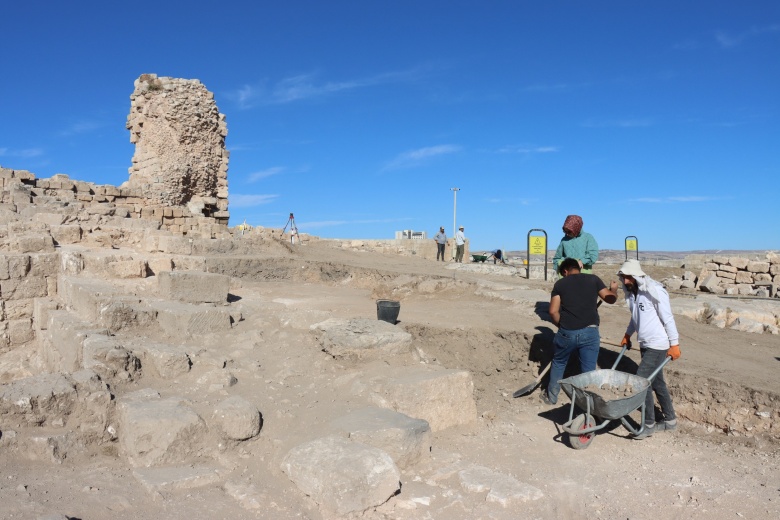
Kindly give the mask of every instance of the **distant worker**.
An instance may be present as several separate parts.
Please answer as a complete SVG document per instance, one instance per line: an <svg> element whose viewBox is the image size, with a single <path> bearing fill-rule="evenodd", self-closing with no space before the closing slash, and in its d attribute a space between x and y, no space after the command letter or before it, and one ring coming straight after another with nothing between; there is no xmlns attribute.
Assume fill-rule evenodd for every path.
<svg viewBox="0 0 780 520"><path fill-rule="evenodd" d="M621 280L632 317L620 346L631 348L631 335L636 332L640 350L641 361L637 371L638 376L647 378L668 356L675 360L681 356L679 345L679 337L668 294L662 284L652 279L644 273L638 260L631 259L624 262L617 274ZM652 391L646 392L644 430L633 438L640 440L650 436L656 431L677 430L677 420L671 397L664 379L662 368L652 381ZM656 423L653 393L657 396L664 420Z"/></svg>
<svg viewBox="0 0 780 520"><path fill-rule="evenodd" d="M445 255L444 257L446 243L447 239L443 225L439 230L439 232L435 235L434 240L437 245L437 255L436 260L438 261L441 255L441 261L445 261Z"/></svg>
<svg viewBox="0 0 780 520"><path fill-rule="evenodd" d="M458 231L455 235L456 250L455 261L461 263L464 255L465 245L466 238L464 234L464 226L460 226Z"/></svg>
<svg viewBox="0 0 780 520"><path fill-rule="evenodd" d="M551 364L550 378L546 391L542 393L541 399L545 404L552 405L556 404L560 390L559 382L563 377L569 358L573 352L578 352L581 372L585 373L596 369L600 345L598 302L599 298L611 305L617 300L617 281L611 281L609 289L597 275L581 273L577 259L567 258L561 262L560 269L561 278L554 285L549 306L549 314L553 324L559 327L553 339L554 352Z"/></svg>
<svg viewBox="0 0 780 520"><path fill-rule="evenodd" d="M558 272L561 261L566 258L573 258L577 260L583 274L592 274L592 268L598 259L599 254L598 245L594 237L589 233L582 231L583 225L583 221L581 217L577 215L568 215L563 225L564 236L561 240L552 261L553 269Z"/></svg>
<svg viewBox="0 0 780 520"><path fill-rule="evenodd" d="M495 265L499 260L502 264L506 264L505 260L504 260L502 251L500 249L496 249L496 250L491 251L491 259L492 257Z"/></svg>

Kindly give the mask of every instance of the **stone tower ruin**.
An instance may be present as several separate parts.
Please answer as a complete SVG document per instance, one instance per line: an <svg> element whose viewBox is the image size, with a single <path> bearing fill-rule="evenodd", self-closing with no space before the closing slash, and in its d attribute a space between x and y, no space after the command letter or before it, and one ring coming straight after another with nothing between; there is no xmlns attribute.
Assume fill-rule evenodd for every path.
<svg viewBox="0 0 780 520"><path fill-rule="evenodd" d="M143 74L134 83L134 91L131 96L131 110L125 127L131 131L130 141L135 144L135 151L129 171L130 177L125 186L137 189L149 203L164 206L187 206L194 215L203 215L227 222L228 196L227 176L229 153L225 148L227 129L224 114L220 114L212 95L200 81L157 76L153 74Z"/></svg>

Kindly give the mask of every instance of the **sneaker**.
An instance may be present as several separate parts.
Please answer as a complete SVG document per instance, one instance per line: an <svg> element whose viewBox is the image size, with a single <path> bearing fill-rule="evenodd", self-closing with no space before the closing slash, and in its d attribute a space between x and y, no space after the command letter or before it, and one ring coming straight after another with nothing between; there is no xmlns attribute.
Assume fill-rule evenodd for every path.
<svg viewBox="0 0 780 520"><path fill-rule="evenodd" d="M678 427L677 421L676 419L672 421L664 421L656 423L655 430L658 431L675 431Z"/></svg>
<svg viewBox="0 0 780 520"><path fill-rule="evenodd" d="M540 400L545 404L549 406L552 406L556 404L556 403L551 400L547 392L548 391L543 391L540 396Z"/></svg>
<svg viewBox="0 0 780 520"><path fill-rule="evenodd" d="M657 425L648 426L650 425L645 425L645 426L641 433L637 435L634 435L633 440L642 440L652 436L656 429Z"/></svg>

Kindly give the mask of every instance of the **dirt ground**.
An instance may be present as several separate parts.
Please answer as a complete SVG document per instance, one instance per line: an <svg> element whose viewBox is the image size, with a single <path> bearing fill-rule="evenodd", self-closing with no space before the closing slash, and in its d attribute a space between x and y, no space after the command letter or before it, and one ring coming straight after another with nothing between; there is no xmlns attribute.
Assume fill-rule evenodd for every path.
<svg viewBox="0 0 780 520"><path fill-rule="evenodd" d="M244 319L228 333L191 340L207 356L224 358L238 384L216 392L199 383L198 358L189 374L166 382L148 375L116 393L151 387L165 396L182 395L204 412L229 395L239 395L256 404L264 419L260 436L214 457L224 476L220 483L188 490L149 493L133 475L133 471L110 446L70 453L62 463L32 461L11 450L0 450L0 518L40 518L53 513L86 520L155 518L188 519L294 518L317 519L328 517L281 472L280 461L292 447L321 435L331 420L364 405L349 385L366 367L360 364L336 360L322 351L310 326L330 318L376 318L376 298L392 298L402 302L398 326L412 334L415 353L375 362L398 366L427 363L472 371L478 417L472 425L435 432L430 457L402 474L402 492L382 506L354 517L368 519L672 519L780 518L780 377L780 341L777 337L724 330L677 317L683 356L664 369L681 423L678 432L660 432L643 441L632 440L619 421L598 432L588 449L573 450L560 426L569 418L569 400L562 391L558 406L544 406L538 392L514 399L511 393L533 381L551 357L550 341L555 329L545 318L551 282L504 275L499 265L494 273L477 272L468 264L457 265L408 257L345 251L317 241L296 248L268 247L261 256L263 268L233 279L231 305L240 308ZM485 492L467 490L457 481L459 469L480 466L541 490L541 498L507 505L487 500ZM600 306L602 340L620 341L629 317L621 298L616 305ZM604 344L598 363L610 369L620 348ZM636 367L639 353L632 349L617 368L631 373ZM596 272L608 283L618 266L598 265ZM647 268L658 279L675 273Z"/></svg>

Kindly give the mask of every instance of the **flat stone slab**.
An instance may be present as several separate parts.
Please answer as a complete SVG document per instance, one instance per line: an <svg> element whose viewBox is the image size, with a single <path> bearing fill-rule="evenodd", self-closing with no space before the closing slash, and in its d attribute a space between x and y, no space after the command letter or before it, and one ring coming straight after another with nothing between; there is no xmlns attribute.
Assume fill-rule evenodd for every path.
<svg viewBox="0 0 780 520"><path fill-rule="evenodd" d="M78 396L75 384L71 380L60 374L45 374L17 380L0 388L0 426L42 426L58 423L61 427L67 420L69 415L78 408Z"/></svg>
<svg viewBox="0 0 780 520"><path fill-rule="evenodd" d="M174 337L189 337L227 330L231 330L232 322L230 310L226 307L216 307L210 304L193 304L168 301L164 302L155 302L150 305L157 313L157 320L163 331Z"/></svg>
<svg viewBox="0 0 780 520"><path fill-rule="evenodd" d="M186 466L143 468L135 468L132 473L148 492L170 491L196 488L215 484L221 480L222 469L216 466L204 465Z"/></svg>
<svg viewBox="0 0 780 520"><path fill-rule="evenodd" d="M129 347L134 355L136 355L141 361L142 367L150 369L160 377L168 379L177 377L189 372L192 365L191 359L186 351L186 347L153 342L144 342L139 345L134 344Z"/></svg>
<svg viewBox="0 0 780 520"><path fill-rule="evenodd" d="M364 377L352 385L353 393L366 397L373 404L380 407L391 409L409 416L427 421L434 432L453 426L468 424L476 420L476 405L473 394L474 385L471 373L465 370L451 369L430 365L415 365L417 366L397 367L375 366L365 372Z"/></svg>
<svg viewBox="0 0 780 520"><path fill-rule="evenodd" d="M117 412L119 427L119 438L121 450L134 467L184 463L189 458L201 455L205 450L204 442L207 432L206 424L184 399L174 398L161 399L158 393L149 389L132 392L117 401Z"/></svg>
<svg viewBox="0 0 780 520"><path fill-rule="evenodd" d="M523 483L512 477L481 466L473 466L459 472L458 474L461 485L464 490L472 492L487 492L486 501L500 503L504 508L534 500L538 500L544 496L542 490L527 484Z"/></svg>
<svg viewBox="0 0 780 520"><path fill-rule="evenodd" d="M288 452L281 465L282 469L300 490L312 498L320 507L339 515L361 512L384 503L400 489L400 472L389 455L382 450L339 437L332 436L319 439L299 445Z"/></svg>
<svg viewBox="0 0 780 520"><path fill-rule="evenodd" d="M344 433L353 441L358 442L378 448L388 453L399 468L404 469L414 465L424 456L430 453L432 438L430 426L426 420L412 418L404 414L383 408L367 407L332 421L331 426Z"/></svg>
<svg viewBox="0 0 780 520"><path fill-rule="evenodd" d="M230 277L225 275L193 271L163 271L157 274L159 294L162 298L190 303L223 303L227 301L230 283Z"/></svg>
<svg viewBox="0 0 780 520"><path fill-rule="evenodd" d="M332 319L313 326L312 329L324 331L320 337L320 342L324 351L336 358L353 359L376 359L384 356L401 354L409 352L412 344L412 335L392 324L379 320L362 319L340 320Z"/></svg>

